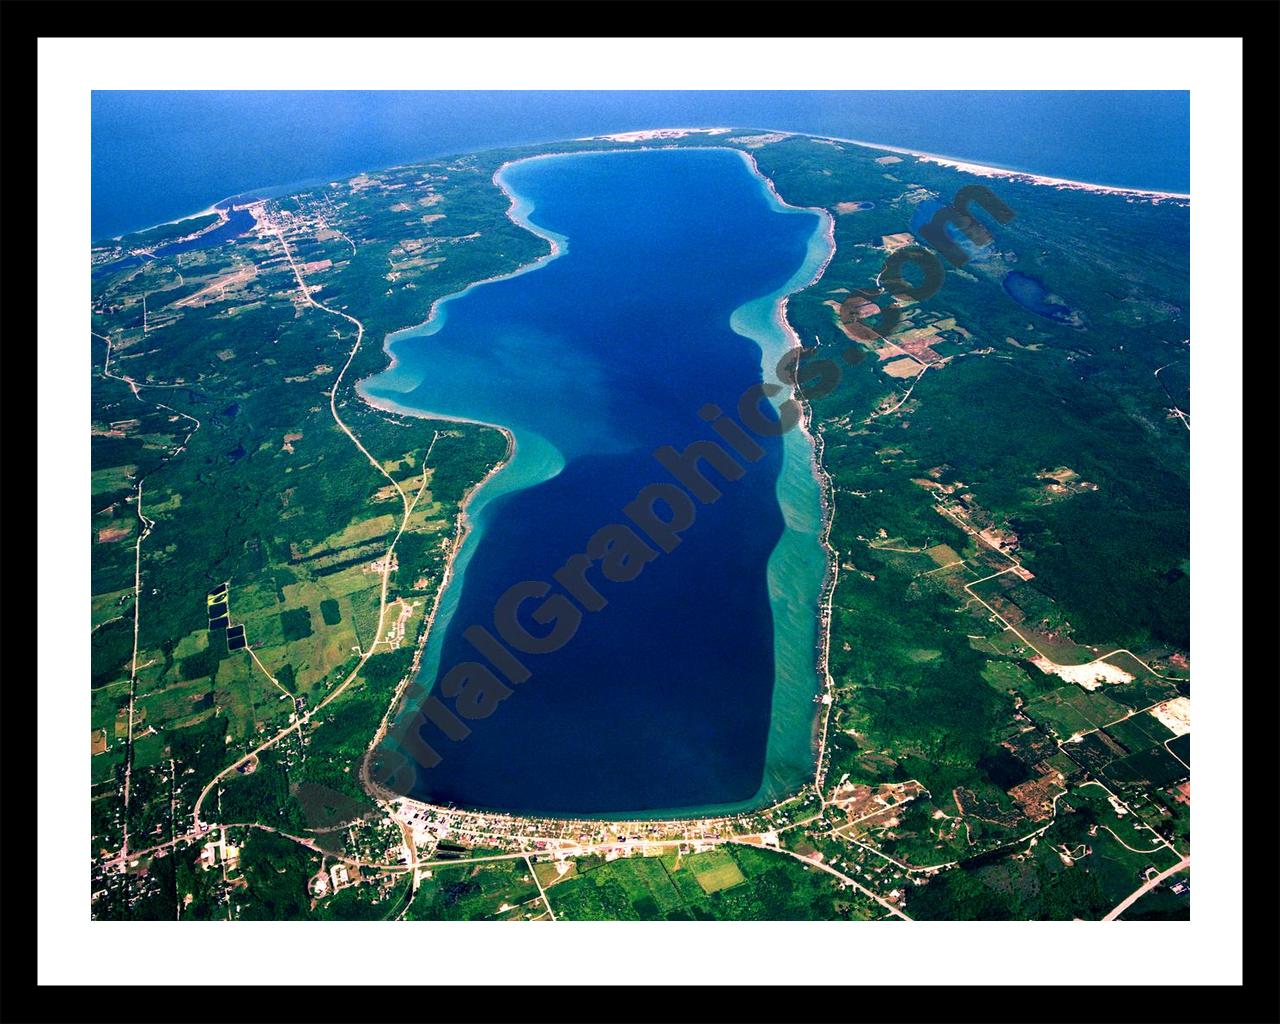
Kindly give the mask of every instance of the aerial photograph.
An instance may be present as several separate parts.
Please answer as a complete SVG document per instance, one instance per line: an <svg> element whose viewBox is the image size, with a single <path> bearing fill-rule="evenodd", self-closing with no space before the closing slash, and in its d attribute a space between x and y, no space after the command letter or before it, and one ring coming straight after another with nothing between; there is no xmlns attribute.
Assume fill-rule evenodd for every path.
<svg viewBox="0 0 1280 1024"><path fill-rule="evenodd" d="M87 916L96 921L1191 921L1191 593L1190 93L1186 91L95 91L93 97L87 368L91 378L91 679L65 686L65 704L91 707Z"/></svg>

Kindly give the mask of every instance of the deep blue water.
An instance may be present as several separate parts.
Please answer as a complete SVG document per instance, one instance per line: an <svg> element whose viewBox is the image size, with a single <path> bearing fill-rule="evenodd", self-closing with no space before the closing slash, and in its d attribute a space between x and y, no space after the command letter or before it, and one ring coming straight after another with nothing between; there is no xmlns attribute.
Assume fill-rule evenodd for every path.
<svg viewBox="0 0 1280 1024"><path fill-rule="evenodd" d="M761 348L730 328L730 316L741 304L780 289L803 263L819 221L814 213L778 210L740 156L722 151L601 154L527 161L508 167L504 181L532 205L531 222L567 238L567 253L523 275L477 287L448 304L424 335L394 342L398 368L365 384L368 394L392 398L399 406L504 424L515 430L520 458L539 459L549 473L564 463L552 478L493 500L476 517L474 553L465 567L455 609L425 666L428 686L458 664L478 658L461 632L475 623L493 629L500 594L519 581L546 581L605 524L629 522L621 511L645 485L674 479L651 454L658 447L715 438L697 412L709 402L734 410L743 391L761 379ZM419 776L417 795L432 800L517 811L582 814L709 806L752 799L762 785L774 682L774 628L765 568L784 528L776 489L783 443L761 439L766 455L732 483L706 470L724 497L696 507L696 518L672 553L660 553L630 582L608 582L596 567L589 576L608 604L585 616L572 640L554 654L522 656L532 675L456 744L430 724L421 733L444 760ZM536 635L549 630L527 618L540 602L525 607L524 624Z"/></svg>
<svg viewBox="0 0 1280 1024"><path fill-rule="evenodd" d="M486 148L649 128L682 125L763 127L855 138L1076 180L1180 192L1189 192L1189 93L1147 91L957 92L598 92L98 92L92 99L92 238L112 236L189 215L232 193L334 177L420 159Z"/></svg>

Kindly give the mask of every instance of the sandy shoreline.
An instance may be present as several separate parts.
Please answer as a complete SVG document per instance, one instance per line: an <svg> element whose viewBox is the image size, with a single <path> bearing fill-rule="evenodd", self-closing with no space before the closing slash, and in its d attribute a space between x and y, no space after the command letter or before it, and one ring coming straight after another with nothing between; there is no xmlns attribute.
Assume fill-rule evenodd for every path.
<svg viewBox="0 0 1280 1024"><path fill-rule="evenodd" d="M535 156L504 162L494 173L492 180L509 200L509 206L506 215L513 223L548 242L551 251L510 271L472 282L461 289L434 300L425 319L418 323L402 328L387 335L381 347L390 360L387 366L356 383L357 391L370 378L395 371L400 359L394 351L394 345L411 332L419 332L432 324L444 304L468 295L471 291L484 285L510 279L531 271L559 257L565 251L560 237L539 229L519 213L521 202L502 180L502 172L511 164L560 154L540 154ZM449 419L460 422L481 422L433 414L429 418ZM422 411L395 410L407 415L425 416ZM481 425L500 427L499 425L485 423ZM361 397L370 401L360 390Z"/></svg>
<svg viewBox="0 0 1280 1024"><path fill-rule="evenodd" d="M457 558L472 528L468 510L475 495L514 460L516 452L516 439L514 433L501 425L485 424L501 431L507 442L507 450L502 458L490 468L483 478L466 491L461 501L455 523L454 539L445 561L441 582L437 588L431 609L424 622L409 670L399 683L362 762L362 776L370 789L374 785L365 772L368 758L385 737L388 729L404 710L401 706L409 688L419 673L422 658L446 591L453 579ZM364 399L375 408L409 415L398 408L392 408L378 404L376 400ZM391 795L377 787L382 799L399 799L399 793ZM450 418L454 422L473 422Z"/></svg>
<svg viewBox="0 0 1280 1024"><path fill-rule="evenodd" d="M1063 178L985 164L966 159L863 140L801 131L777 129L752 129L739 127L730 129L720 128L697 128L661 129L585 137L573 141L590 141L651 142L672 141L694 134L714 136L747 131L758 131L785 137L807 138L831 142L845 143L884 152L902 155L984 177L998 177L1062 189L1080 190L1155 201L1167 200L1189 202L1191 194L1126 186L1110 185Z"/></svg>
<svg viewBox="0 0 1280 1024"><path fill-rule="evenodd" d="M908 156L927 162L983 177L1002 178L1060 189L1086 191L1157 202L1164 200L1190 202L1190 194L1079 181L994 166L949 156L855 139L795 132L790 135L851 144L879 151Z"/></svg>
<svg viewBox="0 0 1280 1024"><path fill-rule="evenodd" d="M223 214L223 224L228 216L225 210L221 210L221 204L226 203L243 195L250 195L252 192L241 192L218 199L205 208L195 212L186 214L164 221L138 228L125 231L113 236L108 236L106 240L113 241L119 241L126 235L143 233L157 228L176 224L199 217L217 213ZM203 229L198 234L221 225L213 225L208 229ZM286 188L291 186L282 186Z"/></svg>
<svg viewBox="0 0 1280 1024"><path fill-rule="evenodd" d="M820 591L818 640L815 664L823 696L821 726L819 730L819 716L815 716L813 734L816 762L813 782L821 794L826 735L833 699L834 682L829 671L831 604L838 579L838 555L828 542L834 514L833 483L822 462L823 442L820 433L812 428L812 408L798 388L792 391L802 410L799 426L808 443L810 454L810 471L819 484L821 525L819 538L826 560L823 583ZM808 210L819 214L824 221L827 255L808 281L780 298L774 309L775 324L792 340L791 350L803 347L803 343L787 316L789 298L821 280L836 254L834 234L835 219L826 208L794 206L782 198L771 178L761 171L752 152L734 149L744 156L779 204L787 208Z"/></svg>

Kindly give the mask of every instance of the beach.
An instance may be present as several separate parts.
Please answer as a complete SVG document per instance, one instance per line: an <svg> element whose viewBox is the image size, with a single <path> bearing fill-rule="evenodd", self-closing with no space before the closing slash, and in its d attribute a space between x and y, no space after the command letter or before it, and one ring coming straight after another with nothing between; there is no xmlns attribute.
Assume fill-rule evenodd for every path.
<svg viewBox="0 0 1280 1024"><path fill-rule="evenodd" d="M819 135L810 135L806 137L851 144L870 149L907 156L981 177L1000 178L1060 189L1085 191L1156 203L1163 201L1189 202L1191 194L1108 185L1062 178L979 163L943 155L862 140Z"/></svg>

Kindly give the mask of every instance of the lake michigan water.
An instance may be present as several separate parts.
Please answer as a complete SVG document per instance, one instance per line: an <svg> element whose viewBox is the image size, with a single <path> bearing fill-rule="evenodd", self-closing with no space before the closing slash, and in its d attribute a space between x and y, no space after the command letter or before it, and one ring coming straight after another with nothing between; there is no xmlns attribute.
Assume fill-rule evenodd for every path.
<svg viewBox="0 0 1280 1024"><path fill-rule="evenodd" d="M1108 185L1189 192L1189 93L1150 91L949 91L945 92L723 91L535 91L413 92L97 91L92 98L92 238L112 236L192 214L227 196L250 190L315 181L427 158L482 149L657 127L715 125L769 128L855 138L1041 174ZM995 61L1008 41L994 41L979 57ZM835 59L851 59L836 43Z"/></svg>
<svg viewBox="0 0 1280 1024"><path fill-rule="evenodd" d="M504 590L524 580L546 580L603 525L628 521L621 511L645 485L674 479L652 454L659 447L716 438L697 414L708 402L730 411L789 345L774 316L777 298L809 281L827 255L825 220L816 213L782 207L739 153L698 150L577 155L523 161L506 167L502 182L522 200L519 212L560 241L562 254L526 273L476 287L443 304L431 324L392 337L396 368L364 383L365 393L397 407L503 424L516 434L516 460L481 490L471 509L473 523L423 661L424 685L477 654L460 634L473 623L493 629L495 604ZM723 497L703 505L675 551L658 555L634 581L611 583L591 574L608 605L586 616L573 639L557 653L523 657L532 675L462 742L452 743L429 724L422 734L444 759L419 777L418 796L472 806L561 814L646 813L737 808L780 796L811 774L818 598L824 567L819 531L819 493L808 438L796 430L761 442L767 454L733 482L704 470Z"/></svg>

